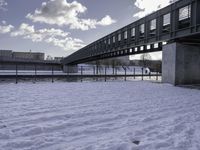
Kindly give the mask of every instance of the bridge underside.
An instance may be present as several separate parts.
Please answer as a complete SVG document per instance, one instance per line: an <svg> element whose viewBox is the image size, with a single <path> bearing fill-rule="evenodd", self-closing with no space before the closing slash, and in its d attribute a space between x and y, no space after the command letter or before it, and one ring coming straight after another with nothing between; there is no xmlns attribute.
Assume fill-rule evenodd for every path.
<svg viewBox="0 0 200 150"><path fill-rule="evenodd" d="M76 60L66 65L75 65L83 63L105 59L119 57L133 55L146 53L162 51L162 45L163 47L162 43L157 43L159 44L154 45L156 44L151 44L147 46L146 44L146 46L129 48L117 50L118 51L112 51L98 55L93 56L81 59Z"/></svg>

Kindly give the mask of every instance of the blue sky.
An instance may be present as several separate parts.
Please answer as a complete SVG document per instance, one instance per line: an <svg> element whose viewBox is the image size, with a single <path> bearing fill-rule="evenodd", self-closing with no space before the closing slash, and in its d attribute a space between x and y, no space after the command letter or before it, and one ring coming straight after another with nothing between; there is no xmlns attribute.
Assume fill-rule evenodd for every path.
<svg viewBox="0 0 200 150"><path fill-rule="evenodd" d="M43 52L47 55L56 56L66 56L86 45L122 27L155 10L160 6L163 7L169 4L169 0L156 0L149 1L151 0L76 0L78 1L70 0L0 0L0 49L10 49L16 51L27 51L31 50L35 52ZM156 5L152 5L152 2L154 1Z"/></svg>

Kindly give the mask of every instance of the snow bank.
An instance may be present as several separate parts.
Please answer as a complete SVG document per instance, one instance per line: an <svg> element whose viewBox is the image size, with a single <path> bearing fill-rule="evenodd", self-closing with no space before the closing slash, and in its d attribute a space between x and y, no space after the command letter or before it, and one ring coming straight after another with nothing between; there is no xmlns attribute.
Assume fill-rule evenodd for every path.
<svg viewBox="0 0 200 150"><path fill-rule="evenodd" d="M170 85L164 84L145 82L95 82L91 83L39 83L35 84L27 83L21 83L17 85L13 84L0 84L0 149L5 150L200 150L200 94L199 90L195 90L176 87ZM134 141L140 141L139 145L134 144Z"/></svg>

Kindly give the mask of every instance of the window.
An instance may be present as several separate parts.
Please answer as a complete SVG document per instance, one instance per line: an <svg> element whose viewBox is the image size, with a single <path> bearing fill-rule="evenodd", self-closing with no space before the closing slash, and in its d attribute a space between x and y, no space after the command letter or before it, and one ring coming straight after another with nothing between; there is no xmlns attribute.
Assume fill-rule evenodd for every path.
<svg viewBox="0 0 200 150"><path fill-rule="evenodd" d="M140 50L143 51L145 47L143 45L142 47L141 45Z"/></svg>
<svg viewBox="0 0 200 150"><path fill-rule="evenodd" d="M121 34L118 34L118 41L121 41Z"/></svg>
<svg viewBox="0 0 200 150"><path fill-rule="evenodd" d="M155 30L156 28L156 19L152 20L150 22L150 30Z"/></svg>
<svg viewBox="0 0 200 150"><path fill-rule="evenodd" d="M108 41L109 46L111 42L110 41L110 37L108 40Z"/></svg>
<svg viewBox="0 0 200 150"><path fill-rule="evenodd" d="M139 28L141 34L143 34L145 29L144 28L144 24L141 24Z"/></svg>
<svg viewBox="0 0 200 150"><path fill-rule="evenodd" d="M113 43L115 43L115 36L113 36Z"/></svg>
<svg viewBox="0 0 200 150"><path fill-rule="evenodd" d="M137 52L138 48L136 47L134 51Z"/></svg>
<svg viewBox="0 0 200 150"><path fill-rule="evenodd" d="M163 26L166 26L170 24L171 23L170 19L171 21L170 17L171 19L171 14L169 13L163 16Z"/></svg>
<svg viewBox="0 0 200 150"><path fill-rule="evenodd" d="M131 36L134 37L135 35L135 28L132 28L131 31Z"/></svg>
<svg viewBox="0 0 200 150"><path fill-rule="evenodd" d="M124 39L127 39L128 38L127 31L125 31L124 34Z"/></svg>
<svg viewBox="0 0 200 150"><path fill-rule="evenodd" d="M162 41L162 45L166 45L167 43L165 40L163 43Z"/></svg>
<svg viewBox="0 0 200 150"><path fill-rule="evenodd" d="M158 48L159 46L158 42L157 44L156 42L154 45L154 48Z"/></svg>
<svg viewBox="0 0 200 150"><path fill-rule="evenodd" d="M181 21L187 19L191 17L191 5L187 5L189 6L186 6L182 8L179 9L179 21Z"/></svg>

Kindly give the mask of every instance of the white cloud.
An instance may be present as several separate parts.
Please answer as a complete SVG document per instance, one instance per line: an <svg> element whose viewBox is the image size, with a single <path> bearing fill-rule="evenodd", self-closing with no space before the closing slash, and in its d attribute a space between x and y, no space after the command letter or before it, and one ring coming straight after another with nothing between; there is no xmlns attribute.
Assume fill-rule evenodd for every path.
<svg viewBox="0 0 200 150"><path fill-rule="evenodd" d="M29 24L23 23L22 23L17 31L12 32L11 35L12 37L16 37L20 36L24 38L25 39L29 39L33 41L34 42L45 42L61 48L67 51L72 51L77 50L86 45L84 45L82 40L70 37L70 33L66 32L63 31L63 30L51 28L52 29L45 29L47 28L36 30L34 26L30 26Z"/></svg>
<svg viewBox="0 0 200 150"><path fill-rule="evenodd" d="M3 20L2 23L4 25L0 25L0 34L5 34L11 32L14 28L15 27L11 25L7 25L6 21Z"/></svg>
<svg viewBox="0 0 200 150"><path fill-rule="evenodd" d="M103 19L102 17L102 20L97 23L100 25L105 26L115 23L116 21L112 19L108 14L107 17L106 15Z"/></svg>
<svg viewBox="0 0 200 150"><path fill-rule="evenodd" d="M103 26L107 26L117 22L114 20L109 16L108 15L103 18L99 21L98 21L95 19L86 19L80 18L80 15L85 13L87 10L87 8L80 3L76 1L71 2L71 3L66 0L51 0L47 2L43 2L41 8L35 10L34 14L29 13L26 17L34 22L46 23L47 24L62 26L66 25L70 27L70 29L76 29L87 30L91 29L96 28L97 25Z"/></svg>
<svg viewBox="0 0 200 150"><path fill-rule="evenodd" d="M6 8L3 8L9 4L4 0L0 0L0 10L6 10Z"/></svg>
<svg viewBox="0 0 200 150"><path fill-rule="evenodd" d="M138 17L140 18L145 16L155 11L168 5L171 3L176 2L174 1L179 1L177 0L136 0L135 5L142 10L137 13L133 15L135 16L133 17Z"/></svg>

